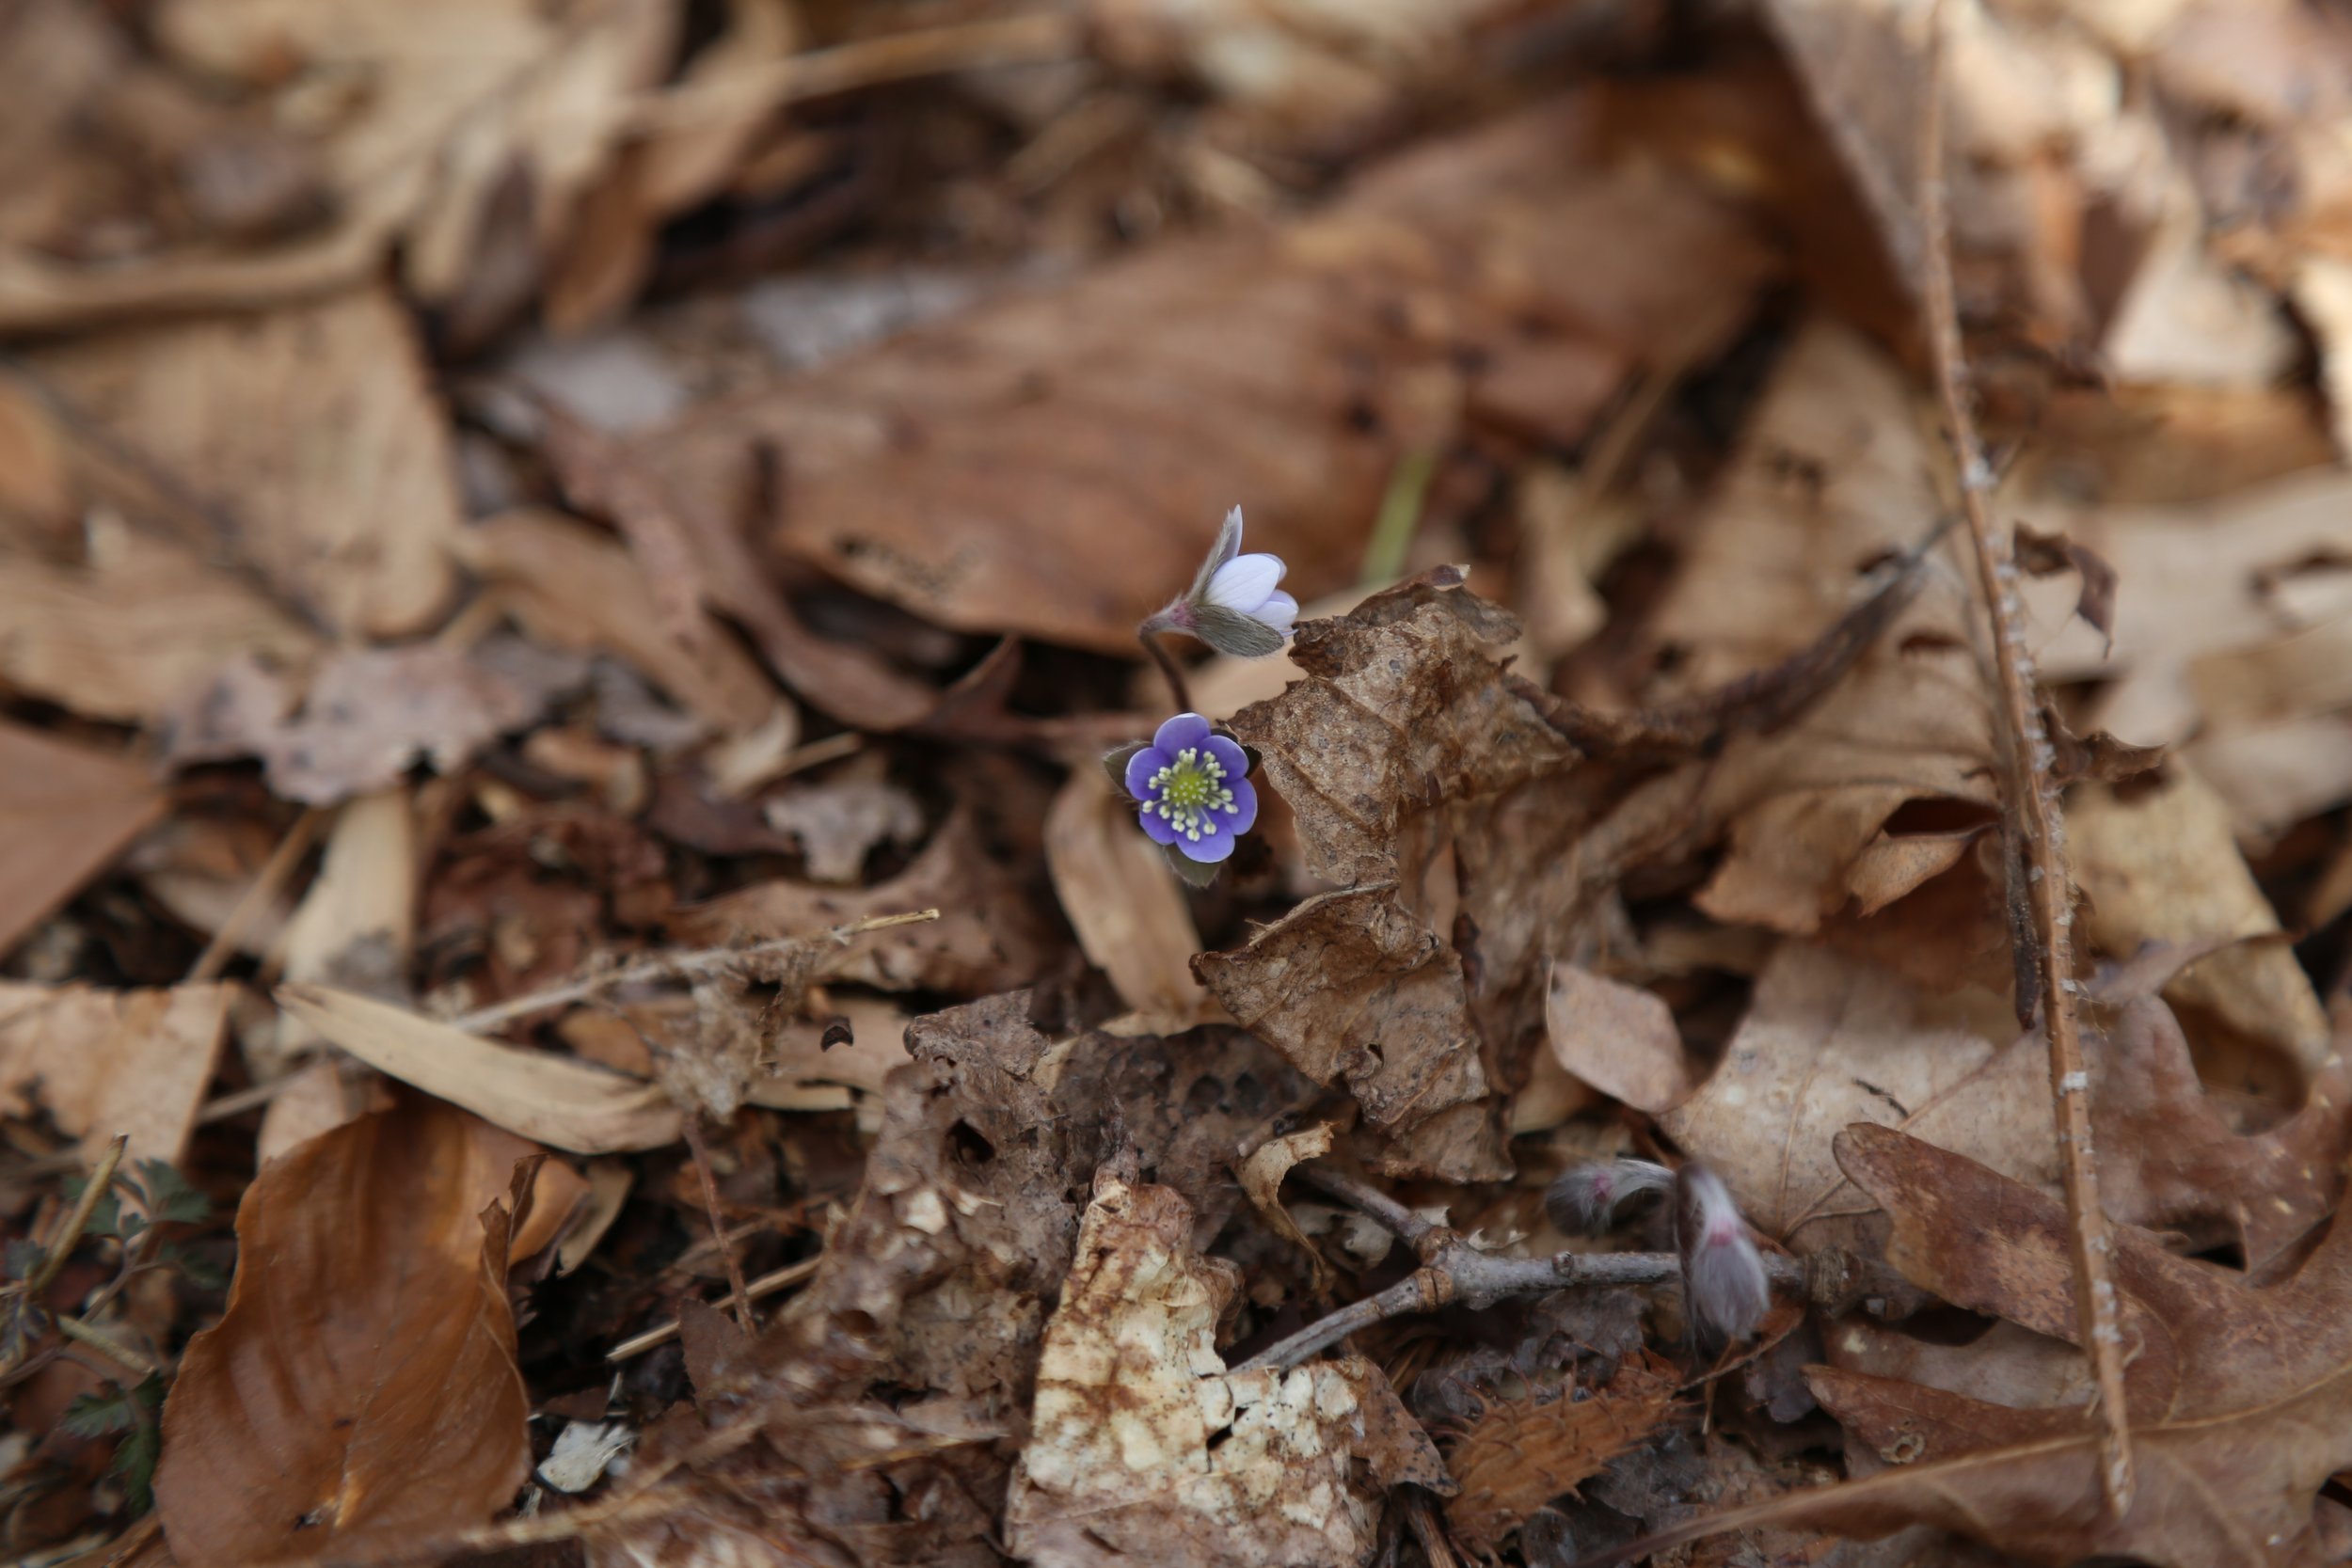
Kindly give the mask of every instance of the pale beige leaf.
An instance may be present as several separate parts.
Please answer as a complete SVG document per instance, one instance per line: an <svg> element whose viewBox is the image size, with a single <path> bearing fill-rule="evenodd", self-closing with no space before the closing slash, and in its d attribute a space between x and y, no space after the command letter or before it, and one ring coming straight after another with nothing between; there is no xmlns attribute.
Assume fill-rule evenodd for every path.
<svg viewBox="0 0 2352 1568"><path fill-rule="evenodd" d="M185 985L166 990L109 991L84 986L53 987L0 981L0 1109L16 1117L45 1115L94 1152L118 1134L129 1136L129 1158L179 1162L216 1065L229 1005L236 988L220 984Z"/></svg>
<svg viewBox="0 0 2352 1568"><path fill-rule="evenodd" d="M389 1075L474 1112L492 1123L539 1142L579 1153L595 1154L665 1147L680 1136L679 1112L660 1087L556 1054L504 1046L382 1002L325 987L287 984L277 991L281 1007L327 1040Z"/></svg>
<svg viewBox="0 0 2352 1568"><path fill-rule="evenodd" d="M176 323L74 341L36 353L34 366L109 437L163 465L185 486L234 517L233 534L221 541L321 624L346 636L392 636L420 630L446 605L455 582L450 549L460 517L450 435L406 314L387 288L374 287L260 316Z"/></svg>
<svg viewBox="0 0 2352 1568"><path fill-rule="evenodd" d="M1059 904L1089 959L1106 974L1127 1007L1156 1033L1176 1033L1203 1020L1216 1006L1193 974L1190 960L1202 947L1184 888L1168 872L1161 852L1138 828L1133 807L1121 800L1101 768L1089 763L1073 768L1056 798L1045 823L1044 849Z"/></svg>
<svg viewBox="0 0 2352 1568"><path fill-rule="evenodd" d="M1630 1106L1654 1115L1669 1111L1688 1098L1697 1082L1669 1006L1652 991L1615 981L1563 961L1551 967L1545 1012L1552 1055L1561 1066L1579 1079Z"/></svg>
<svg viewBox="0 0 2352 1568"><path fill-rule="evenodd" d="M318 872L287 926L279 971L284 981L331 986L384 997L396 997L405 989L415 930L418 870L413 815L405 790L392 789L349 801L336 813ZM274 1077L317 1038L309 1029L281 1013L277 1030L266 1045L247 1039L247 1056L265 1053L253 1064L262 1077Z"/></svg>

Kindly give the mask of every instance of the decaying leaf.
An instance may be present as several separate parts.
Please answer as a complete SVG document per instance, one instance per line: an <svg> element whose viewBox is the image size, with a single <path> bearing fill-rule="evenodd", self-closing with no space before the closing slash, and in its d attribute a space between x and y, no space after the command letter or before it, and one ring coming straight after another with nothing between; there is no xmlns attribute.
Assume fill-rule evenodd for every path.
<svg viewBox="0 0 2352 1568"><path fill-rule="evenodd" d="M1060 1304L1044 1330L1031 1433L1006 1508L1010 1548L1024 1560L1062 1568L1144 1557L1160 1563L1353 1568L1371 1560L1387 1488L1406 1481L1450 1491L1438 1456L1373 1364L1355 1356L1282 1370L1228 1373L1216 1347L1216 1325L1240 1281L1233 1266L1191 1251L1192 1212L1181 1195L1106 1169L1097 1174Z"/></svg>
<svg viewBox="0 0 2352 1568"><path fill-rule="evenodd" d="M668 926L675 939L692 945L734 945L806 933L879 915L930 907L942 911L940 920L891 929L859 944L831 950L813 978L844 980L885 990L923 989L961 996L986 995L1034 980L1043 968L1047 944L1038 912L1025 889L985 849L969 811L950 815L903 872L867 889L845 890L787 879L766 880L673 913Z"/></svg>
<svg viewBox="0 0 2352 1568"><path fill-rule="evenodd" d="M755 730L784 701L750 657L713 626L685 643L666 633L644 577L620 544L572 519L543 510L522 508L470 525L459 536L456 546L469 566L494 585L500 600L536 641L549 647L611 653L627 659L702 723L725 735Z"/></svg>
<svg viewBox="0 0 2352 1568"><path fill-rule="evenodd" d="M232 662L179 714L168 750L173 761L183 764L246 755L262 756L273 791L286 799L319 806L393 786L421 757L448 774L496 737L536 718L552 693L548 686L433 643L398 648L355 650L331 656L315 671L299 700L285 683L250 659Z"/></svg>
<svg viewBox="0 0 2352 1568"><path fill-rule="evenodd" d="M1708 778L1699 811L1708 825L1724 824L1728 847L1697 901L1713 917L1805 935L1856 895L1881 908L1950 865L1958 848L1890 858L1875 851L1900 836L1888 824L1907 803L1932 803L1942 826L1955 814L1991 821L1993 736L1983 683L1968 641L1972 612L1965 586L1934 559L1915 597L1810 713L1778 733L1733 738ZM1684 654L1677 686L1696 690L1732 680L1792 656L1846 610L1853 584L1893 551L1909 546L1939 515L1931 450L1908 411L1906 385L1891 361L1847 328L1816 323L1799 333L1767 386L1741 447L1700 521L1686 564L1657 615L1656 636Z"/></svg>
<svg viewBox="0 0 2352 1568"><path fill-rule="evenodd" d="M0 721L0 957L72 897L163 812L167 801L147 768L132 759L72 744L21 725Z"/></svg>
<svg viewBox="0 0 2352 1568"><path fill-rule="evenodd" d="M468 1109L500 1127L572 1152L590 1154L664 1147L679 1137L679 1110L659 1085L621 1076L562 1055L503 1045L383 1002L326 987L286 985L277 995L286 1012L340 1048L392 1077Z"/></svg>
<svg viewBox="0 0 2352 1568"><path fill-rule="evenodd" d="M1663 1359L1639 1353L1621 1361L1610 1382L1578 1398L1569 1388L1530 1390L1519 1397L1485 1401L1465 1431L1446 1447L1446 1465L1460 1491L1444 1508L1449 1525L1473 1553L1491 1557L1514 1529L1548 1502L1575 1489L1613 1459L1648 1439L1668 1416L1677 1393L1677 1381Z"/></svg>
<svg viewBox="0 0 2352 1568"><path fill-rule="evenodd" d="M1870 1538L1926 1522L2043 1562L2119 1556L2176 1568L2322 1560L2312 1507L2322 1484L2352 1460L2352 1227L2336 1223L2292 1277L2264 1290L2167 1252L2144 1230L2117 1227L2116 1277L2131 1354L2126 1378L2139 1484L2120 1519L2100 1506L2096 1434L2081 1407L2011 1408L1914 1385L1822 1368L1810 1373L1814 1392L1861 1443L1893 1463L1869 1478L1716 1516L1643 1544L1649 1550L1726 1528L1801 1524ZM1894 1221L1887 1256L1916 1283L1954 1302L2062 1339L2075 1334L2062 1206L1971 1162L1890 1130L1858 1127L1840 1138L1839 1160Z"/></svg>
<svg viewBox="0 0 2352 1568"><path fill-rule="evenodd" d="M129 1136L129 1158L178 1163L215 1069L233 987L196 983L165 990L108 991L90 987L0 982L0 1109L14 1117L45 1114L65 1132L81 1136L93 1152L118 1135Z"/></svg>
<svg viewBox="0 0 2352 1568"><path fill-rule="evenodd" d="M329 1544L343 1550L402 1545L482 1523L507 1505L530 1469L529 1401L515 1361L515 1326L505 1290L506 1268L553 1240L583 1185L555 1163L538 1164L534 1187L516 1168L533 1147L445 1104L424 1100L338 1128L263 1168L238 1206L239 1265L224 1319L191 1341L164 1412L165 1449L155 1491L172 1555L193 1568L311 1556ZM528 1193L528 1215L507 1209Z"/></svg>

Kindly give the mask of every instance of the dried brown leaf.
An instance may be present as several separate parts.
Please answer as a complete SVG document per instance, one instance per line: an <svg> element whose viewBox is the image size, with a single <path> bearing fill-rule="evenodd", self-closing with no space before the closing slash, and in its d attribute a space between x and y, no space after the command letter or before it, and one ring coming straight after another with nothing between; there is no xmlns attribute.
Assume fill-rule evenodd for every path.
<svg viewBox="0 0 2352 1568"><path fill-rule="evenodd" d="M508 1504L530 1469L529 1402L516 1365L506 1267L553 1240L581 1189L580 1179L557 1164L540 1164L530 1213L511 1238L507 1203L518 1163L536 1149L438 1101L421 1101L338 1128L263 1168L239 1205L240 1263L223 1321L191 1341L164 1412L164 1449L154 1486L172 1555L190 1568L311 1557L323 1549L394 1548L483 1523Z"/></svg>
<svg viewBox="0 0 2352 1568"><path fill-rule="evenodd" d="M2170 1256L2145 1230L2116 1228L2116 1281L2132 1357L2126 1377L2140 1483L2120 1519L2099 1505L2097 1436L2080 1406L2012 1408L1915 1385L1820 1368L1810 1374L1815 1393L1863 1444L1893 1463L1871 1478L1715 1516L1640 1544L1647 1551L1724 1528L1801 1524L1869 1538L1927 1522L2041 1561L2123 1556L2172 1568L2220 1562L2285 1563L2321 1560L2312 1507L2320 1487L2352 1458L2352 1229L2338 1223L2290 1279L2260 1291L2202 1264ZM1856 1127L1840 1139L1839 1159L1893 1219L1889 1256L1914 1281L1956 1302L2060 1338L2074 1333L2066 1220L2060 1204L1964 1159L1884 1129Z"/></svg>
<svg viewBox="0 0 2352 1568"><path fill-rule="evenodd" d="M865 590L947 626L1133 653L1133 627L1190 576L1229 507L1242 499L1260 536L1276 540L1308 595L1333 588L1355 572L1362 531L1401 451L1418 442L1414 388L1458 382L1473 408L1486 388L1528 382L1528 361L1572 356L1571 373L1532 377L1544 429L1575 428L1606 400L1625 368L1670 342L1723 343L1773 268L1738 214L1696 182L1608 156L1593 104L1576 100L1423 150L1375 173L1325 214L1279 230L1170 245L1101 269L1064 290L1012 298L759 393L696 412L639 444L688 513L719 529L741 520L753 470L772 451L789 479L774 525L784 546ZM1643 264L1602 267L1582 237L1597 232L1644 235ZM1614 373L1579 369L1584 348Z"/></svg>
<svg viewBox="0 0 2352 1568"><path fill-rule="evenodd" d="M1632 1107L1655 1115L1670 1111L1689 1097L1697 1083L1670 1008L1656 993L1604 977L1566 962L1552 967L1547 999L1548 1032L1552 1053L1562 1067L1582 1081Z"/></svg>
<svg viewBox="0 0 2352 1568"><path fill-rule="evenodd" d="M1089 961L1105 972L1123 1003L1155 1032L1172 1032L1200 1021L1210 1000L1191 968L1191 958L1202 947L1184 890L1168 873L1156 847L1136 829L1133 805L1125 803L1100 768L1083 765L1071 771L1045 820L1044 849L1059 904Z"/></svg>
<svg viewBox="0 0 2352 1568"><path fill-rule="evenodd" d="M440 773L453 773L485 745L536 717L551 694L439 644L425 643L398 648L369 648L333 654L318 668L299 699L287 684L249 658L233 661L177 713L166 752L179 765L252 755L262 757L272 790L282 798L324 806L396 785L414 763L428 759Z"/></svg>
<svg viewBox="0 0 2352 1568"><path fill-rule="evenodd" d="M1884 970L1821 949L1791 944L1777 952L1759 978L1752 1006L1713 1076L1660 1125L1723 1176L1757 1226L1783 1240L1867 1211L1833 1157L1835 1135L1852 1123L1900 1127L2037 1188L2056 1190L2058 1164L2047 1111L2049 1083L2037 1035L2012 1035L2006 1006L1982 990L1941 996L1913 988ZM2123 1223L2184 1230L2204 1245L2232 1243L2254 1267L2279 1255L2331 1210L2352 1126L2344 1114L2352 1077L2339 1052L2328 1054L2304 1110L2260 1135L2237 1133L2199 1082L2179 1026L2160 1001L2119 998L2120 1013L2085 1038L2103 1202Z"/></svg>
<svg viewBox="0 0 2352 1568"><path fill-rule="evenodd" d="M1447 1521L1465 1545L1483 1557L1491 1557L1527 1518L1553 1498L1571 1492L1613 1460L1647 1440L1669 1415L1679 1386L1670 1363L1640 1351L1621 1361L1609 1383L1574 1399L1568 1389L1531 1390L1518 1397L1487 1401L1460 1436L1447 1445L1446 1465L1461 1491L1444 1506Z"/></svg>
<svg viewBox="0 0 2352 1568"><path fill-rule="evenodd" d="M31 361L108 438L166 467L176 483L234 520L213 545L240 558L318 625L345 637L388 637L419 631L444 607L455 584L451 550L458 527L458 499L449 432L405 314L388 288L373 286L318 303L291 305L270 314L152 326L38 351ZM285 440L289 430L304 432L298 450Z"/></svg>
<svg viewBox="0 0 2352 1568"><path fill-rule="evenodd" d="M1043 1335L1030 1437L1007 1504L1007 1531L1015 1556L1061 1568L1143 1557L1159 1563L1356 1568L1374 1556L1387 1488L1405 1481L1446 1487L1437 1454L1374 1365L1359 1357L1231 1375L1216 1349L1216 1324L1240 1283L1236 1266L1192 1251L1193 1214L1182 1196L1107 1168L1097 1174L1062 1297Z"/></svg>
<svg viewBox="0 0 2352 1568"><path fill-rule="evenodd" d="M2118 578L2115 568L2094 552L2061 533L2045 534L2022 522L2014 531L2013 558L2023 571L2039 578L2073 571L2078 581L2078 594L2073 613L2099 632L2112 648Z"/></svg>
<svg viewBox="0 0 2352 1568"><path fill-rule="evenodd" d="M45 1114L66 1133L80 1135L92 1153L119 1134L129 1136L128 1158L179 1162L216 1065L233 987L198 983L163 990L108 991L87 987L0 982L0 1109L19 1117Z"/></svg>
<svg viewBox="0 0 2352 1568"><path fill-rule="evenodd" d="M162 815L167 801L148 768L133 758L77 745L24 726L0 721L0 957L56 911Z"/></svg>
<svg viewBox="0 0 2352 1568"><path fill-rule="evenodd" d="M743 734L758 728L784 700L741 647L715 627L683 643L663 632L649 586L623 546L581 524L543 509L520 509L471 525L460 534L457 546L470 569L495 585L501 601L534 639L548 647L612 653L628 660L702 722L723 734Z"/></svg>

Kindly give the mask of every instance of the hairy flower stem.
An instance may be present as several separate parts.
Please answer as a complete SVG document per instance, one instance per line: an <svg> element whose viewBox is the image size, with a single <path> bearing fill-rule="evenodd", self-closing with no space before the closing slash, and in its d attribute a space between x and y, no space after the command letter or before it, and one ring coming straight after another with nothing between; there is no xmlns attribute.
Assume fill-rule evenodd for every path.
<svg viewBox="0 0 2352 1568"><path fill-rule="evenodd" d="M1174 708L1181 713L1193 710L1186 682L1180 665L1159 640L1160 631L1173 628L1163 615L1155 615L1139 626L1137 634L1139 644L1156 666L1170 689Z"/></svg>
<svg viewBox="0 0 2352 1568"><path fill-rule="evenodd" d="M2111 1277L2113 1242L2097 1190L2087 1075L2080 1040L2070 937L2073 886L2065 854L2058 787L2050 775L2052 754L2038 707L2009 539L1996 531L1986 499L1994 479L1971 414L1951 266L1942 79L1944 7L1931 5L1919 131L1919 192L1923 310L1943 412L1960 471L1960 493L1987 609L1997 705L2003 823L2011 870L2010 905L2029 911L2032 965L2019 964L2021 997L2027 980L2037 982L2045 1023L2076 1297L2077 1329L2093 1371L2105 1506L2119 1519L2129 1509L2135 1484L2127 1423L2123 1344L2118 1298Z"/></svg>

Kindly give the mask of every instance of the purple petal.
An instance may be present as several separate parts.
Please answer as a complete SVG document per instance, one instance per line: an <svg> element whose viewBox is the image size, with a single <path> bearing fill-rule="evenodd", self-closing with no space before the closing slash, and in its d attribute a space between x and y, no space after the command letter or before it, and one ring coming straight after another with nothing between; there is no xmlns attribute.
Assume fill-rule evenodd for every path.
<svg viewBox="0 0 2352 1568"><path fill-rule="evenodd" d="M1143 832L1155 843L1165 846L1179 841L1180 835L1174 825L1159 816L1153 810L1146 809L1138 813L1138 820Z"/></svg>
<svg viewBox="0 0 2352 1568"><path fill-rule="evenodd" d="M1213 734L1203 742L1208 755L1214 758L1224 770L1226 781L1230 783L1245 778L1249 770L1248 756L1241 746L1228 736Z"/></svg>
<svg viewBox="0 0 2352 1568"><path fill-rule="evenodd" d="M1152 743L1153 748L1167 754L1169 761L1184 749L1200 747L1211 735L1210 721L1198 713L1185 712L1175 715L1159 726Z"/></svg>
<svg viewBox="0 0 2352 1568"><path fill-rule="evenodd" d="M1163 768L1170 766L1172 759L1156 746L1145 746L1128 761L1124 776L1125 787L1132 798L1141 800L1156 798L1149 792L1151 781Z"/></svg>
<svg viewBox="0 0 2352 1568"><path fill-rule="evenodd" d="M1236 836L1248 831L1254 825L1258 812L1258 798L1254 787L1245 779L1233 779L1229 785L1234 797L1234 811L1233 815L1216 814L1215 820L1220 831Z"/></svg>
<svg viewBox="0 0 2352 1568"><path fill-rule="evenodd" d="M1219 567L1210 580L1205 596L1209 602L1254 617L1279 584L1286 567L1279 557L1263 553L1244 554Z"/></svg>
<svg viewBox="0 0 2352 1568"><path fill-rule="evenodd" d="M1197 863L1222 863L1232 855L1235 842L1234 833L1217 830L1215 819L1211 819L1198 842L1182 836L1173 841L1179 852Z"/></svg>
<svg viewBox="0 0 2352 1568"><path fill-rule="evenodd" d="M1285 637L1291 635L1299 609L1295 598L1286 592L1277 591L1270 594L1255 613L1256 618Z"/></svg>

